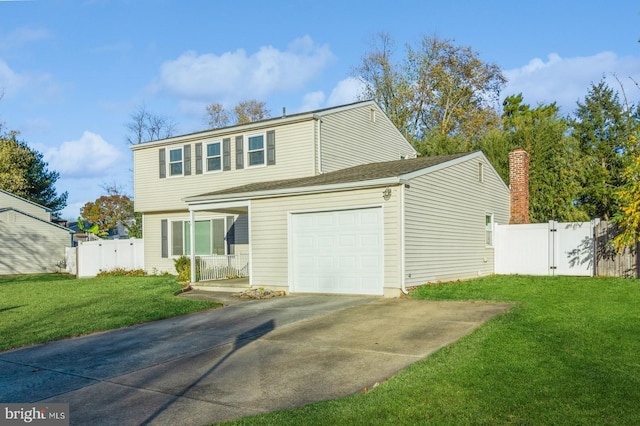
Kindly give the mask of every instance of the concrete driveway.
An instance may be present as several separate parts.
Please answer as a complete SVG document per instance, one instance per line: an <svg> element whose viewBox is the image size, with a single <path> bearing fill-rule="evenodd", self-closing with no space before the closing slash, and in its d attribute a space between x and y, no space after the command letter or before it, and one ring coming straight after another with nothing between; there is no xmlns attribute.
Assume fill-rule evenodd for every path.
<svg viewBox="0 0 640 426"><path fill-rule="evenodd" d="M290 296L244 302L218 309L78 338L74 338L0 353L0 402L69 402L71 424L112 425L200 425L337 398L359 392L389 378L402 369L468 333L489 319L510 309L510 304L474 302L435 302L395 299L309 295Z"/></svg>

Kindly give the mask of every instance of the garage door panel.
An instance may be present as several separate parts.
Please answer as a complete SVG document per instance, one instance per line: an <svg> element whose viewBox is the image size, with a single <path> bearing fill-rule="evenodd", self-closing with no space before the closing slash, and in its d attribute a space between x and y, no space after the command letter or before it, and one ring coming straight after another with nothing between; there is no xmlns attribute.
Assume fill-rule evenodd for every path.
<svg viewBox="0 0 640 426"><path fill-rule="evenodd" d="M292 290L296 292L305 292L382 295L384 270L383 261L383 225L381 208L360 209L296 214L291 215L292 227L291 246Z"/></svg>
<svg viewBox="0 0 640 426"><path fill-rule="evenodd" d="M338 238L339 242L339 246L336 248L339 250L346 251L357 247L357 236L355 235L340 235Z"/></svg>

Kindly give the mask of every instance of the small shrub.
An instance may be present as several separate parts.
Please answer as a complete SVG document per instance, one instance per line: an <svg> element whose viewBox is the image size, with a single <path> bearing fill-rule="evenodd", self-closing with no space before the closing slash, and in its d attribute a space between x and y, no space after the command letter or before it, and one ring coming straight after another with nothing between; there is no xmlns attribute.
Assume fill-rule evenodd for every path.
<svg viewBox="0 0 640 426"><path fill-rule="evenodd" d="M176 270L178 273L178 278L177 278L179 282L191 282L191 270L190 257L182 256L174 260L174 263ZM198 279L200 275L200 267L199 262L196 262L196 279Z"/></svg>
<svg viewBox="0 0 640 426"><path fill-rule="evenodd" d="M147 274L145 270L139 269L133 270L129 270L122 268L114 268L116 269L105 271L100 271L97 275L97 277L121 276L131 276L129 277L138 276L146 276Z"/></svg>

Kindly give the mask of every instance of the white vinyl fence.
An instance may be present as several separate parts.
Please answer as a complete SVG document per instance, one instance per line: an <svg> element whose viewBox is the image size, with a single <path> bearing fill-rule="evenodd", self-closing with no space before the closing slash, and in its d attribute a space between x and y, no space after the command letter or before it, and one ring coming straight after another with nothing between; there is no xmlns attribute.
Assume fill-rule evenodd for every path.
<svg viewBox="0 0 640 426"><path fill-rule="evenodd" d="M101 271L107 271L119 268L129 270L144 269L144 245L142 239L124 239L120 240L105 240L81 242L77 248L77 254L76 275L79 277L92 277L97 275ZM74 273L69 271L69 266L70 262L67 258L67 272Z"/></svg>
<svg viewBox="0 0 640 426"><path fill-rule="evenodd" d="M594 276L594 222L583 222L561 223L554 221L548 223L516 225L496 225L495 246L495 274L560 275L581 276Z"/></svg>

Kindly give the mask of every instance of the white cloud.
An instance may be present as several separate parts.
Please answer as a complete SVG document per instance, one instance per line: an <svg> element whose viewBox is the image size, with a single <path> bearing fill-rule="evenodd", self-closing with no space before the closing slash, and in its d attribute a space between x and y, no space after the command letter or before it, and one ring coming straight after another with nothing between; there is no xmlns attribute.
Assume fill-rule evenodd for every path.
<svg viewBox="0 0 640 426"><path fill-rule="evenodd" d="M215 100L224 104L231 104L244 99L264 99L270 94L300 89L335 58L327 45L318 45L308 36L294 40L283 52L271 46L261 47L256 53L249 54L243 49L221 54L198 54L192 51L186 52L176 59L162 63L159 77L155 84L155 90L167 91L175 95L195 100Z"/></svg>
<svg viewBox="0 0 640 426"><path fill-rule="evenodd" d="M9 96L13 95L19 91L28 84L28 78L13 71L6 62L0 60L0 89L2 89L5 95Z"/></svg>
<svg viewBox="0 0 640 426"><path fill-rule="evenodd" d="M364 84L359 79L350 77L340 81L332 91L327 101L327 106L332 106L351 103L357 101L364 90Z"/></svg>
<svg viewBox="0 0 640 426"><path fill-rule="evenodd" d="M0 49L15 48L21 47L28 43L46 39L49 38L49 32L43 28L32 28L22 27L14 30L5 35L0 36Z"/></svg>
<svg viewBox="0 0 640 426"><path fill-rule="evenodd" d="M310 111L318 109L322 107L325 99L325 94L321 91L314 91L316 92L311 92L304 95L303 100L302 107L301 105L300 111Z"/></svg>
<svg viewBox="0 0 640 426"><path fill-rule="evenodd" d="M81 138L76 140L63 142L59 147L49 148L44 153L44 158L49 164L50 169L58 172L62 175L69 176L95 176L100 175L109 169L116 166L121 162L123 155L115 146L105 141L100 135L85 130Z"/></svg>
<svg viewBox="0 0 640 426"><path fill-rule="evenodd" d="M43 73L19 73L13 70L7 63L0 59L0 92L9 98L14 96L20 92L27 92L33 94L36 98L38 102L52 97L58 96L60 91L49 74Z"/></svg>
<svg viewBox="0 0 640 426"><path fill-rule="evenodd" d="M563 58L554 53L550 54L545 61L539 58L535 58L521 68L505 71L508 82L503 93L507 95L522 93L524 102L532 106L542 103L556 102L561 108L561 113L570 113L575 110L577 101L584 99L592 83L597 83L604 77L611 88L619 91L620 87L614 76L617 76L624 85L627 95L636 100L640 98L640 92L629 78L640 82L640 57L618 57L614 52L602 52L595 55L586 57Z"/></svg>

